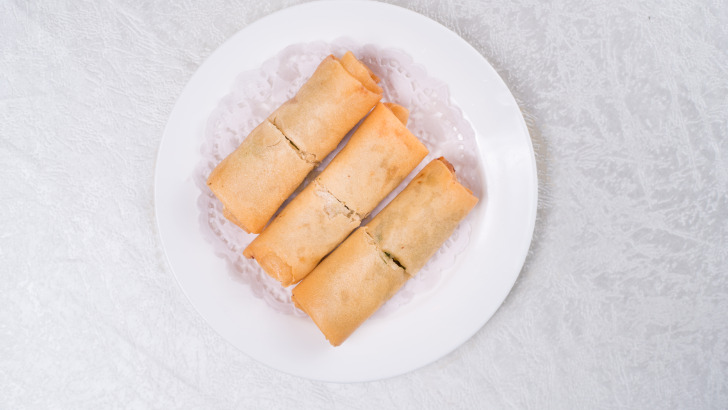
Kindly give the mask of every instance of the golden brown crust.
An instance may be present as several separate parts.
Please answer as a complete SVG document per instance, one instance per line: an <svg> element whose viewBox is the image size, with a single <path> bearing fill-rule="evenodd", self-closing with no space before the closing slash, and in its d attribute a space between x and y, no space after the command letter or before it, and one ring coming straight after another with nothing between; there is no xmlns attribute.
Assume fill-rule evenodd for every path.
<svg viewBox="0 0 728 410"><path fill-rule="evenodd" d="M362 123L344 148L337 155L318 179L334 196L363 217L367 215L413 170L428 153L427 149L406 127L388 107L380 102Z"/></svg>
<svg viewBox="0 0 728 410"><path fill-rule="evenodd" d="M383 91L382 88L378 85L379 79L371 70L371 69L356 58L351 51L347 51L341 59L339 60L342 65L350 74L356 78L370 91L381 95Z"/></svg>
<svg viewBox="0 0 728 410"><path fill-rule="evenodd" d="M365 227L380 247L403 265L409 275L414 276L452 233L461 220L465 217L479 200L470 191L458 182L447 161L437 159L432 161L409 183L407 187Z"/></svg>
<svg viewBox="0 0 728 410"><path fill-rule="evenodd" d="M333 56L328 56L319 66L311 77L301 88L294 98L286 102L252 132L237 149L216 166L208 178L208 186L223 204L225 217L249 233L259 233L284 200L291 195L315 164L333 150L347 133L381 99L381 88L379 94L370 91ZM345 58L352 71L366 72L364 79L369 87L376 77L368 74L368 69L352 55Z"/></svg>
<svg viewBox="0 0 728 410"><path fill-rule="evenodd" d="M243 254L247 257L254 257L267 273L286 286L297 282L310 272L322 258L330 252L350 233L360 224L360 216L367 214L409 174L427 153L426 149L399 121L389 108L380 103L354 134L349 142L313 184L292 201L249 246Z"/></svg>
<svg viewBox="0 0 728 410"><path fill-rule="evenodd" d="M293 302L310 316L332 345L338 346L360 325L399 290L403 284L419 270L450 235L457 225L479 201L456 180L453 170L447 161L442 158L431 161L395 199L366 226L359 228L313 270L293 291Z"/></svg>
<svg viewBox="0 0 728 410"><path fill-rule="evenodd" d="M399 290L408 278L407 274L399 267L386 258L363 229L358 229L293 289L292 298L296 306L308 314L333 346L338 346L369 317Z"/></svg>
<svg viewBox="0 0 728 410"><path fill-rule="evenodd" d="M320 161L334 149L348 132L360 121L381 98L381 93L372 92L360 81L348 72L336 58L328 56L319 66L311 78L301 87L296 96L279 107L269 118L276 127L303 152L312 155L316 161Z"/></svg>
<svg viewBox="0 0 728 410"><path fill-rule="evenodd" d="M399 119L402 124L406 126L408 122L409 116L409 110L402 106L398 104L390 102L384 102L383 105L390 109L395 116Z"/></svg>
<svg viewBox="0 0 728 410"><path fill-rule="evenodd" d="M303 160L276 127L265 121L252 131L237 149L220 162L208 177L207 184L224 206L224 213L226 217L249 233L259 233L278 208L313 168L314 164Z"/></svg>
<svg viewBox="0 0 728 410"><path fill-rule="evenodd" d="M349 210L315 181L310 184L295 198L284 209L270 224L243 252L246 257L255 259L270 276L280 281L285 287L299 281L313 269L325 255L333 249L360 224L360 217Z"/></svg>

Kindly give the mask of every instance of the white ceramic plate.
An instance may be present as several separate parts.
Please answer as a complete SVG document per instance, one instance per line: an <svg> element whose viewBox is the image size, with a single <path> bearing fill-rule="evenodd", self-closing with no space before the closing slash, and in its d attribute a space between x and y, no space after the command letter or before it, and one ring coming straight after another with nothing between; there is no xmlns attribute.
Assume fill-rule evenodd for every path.
<svg viewBox="0 0 728 410"><path fill-rule="evenodd" d="M202 316L223 337L254 359L287 373L319 380L342 382L374 380L402 374L434 361L460 346L489 320L512 288L522 266L531 241L537 206L537 181L535 160L529 135L519 109L508 88L484 58L465 41L441 25L417 13L391 5L366 1L312 2L282 10L245 27L217 49L197 70L175 104L160 145L155 176L155 204L159 231L170 266L187 297ZM228 273L225 261L213 254L212 247L200 234L196 202L199 192L192 180L207 119L222 97L228 93L238 73L255 68L290 44L321 40L330 41L344 36L360 43L403 49L428 70L429 75L449 84L452 101L462 109L475 130L488 197L476 207L470 245L434 291L417 297L394 313L369 320L340 347L330 347L311 320L278 314Z"/></svg>

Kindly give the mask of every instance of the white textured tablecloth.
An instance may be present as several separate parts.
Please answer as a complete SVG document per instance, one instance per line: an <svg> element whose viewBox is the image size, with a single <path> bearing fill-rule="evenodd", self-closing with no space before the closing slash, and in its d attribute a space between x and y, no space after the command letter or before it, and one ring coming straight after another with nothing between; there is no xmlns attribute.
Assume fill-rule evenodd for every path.
<svg viewBox="0 0 728 410"><path fill-rule="evenodd" d="M540 182L539 216L529 258L510 296L486 326L454 353L420 370L388 380L362 384L328 384L299 379L260 365L218 337L187 302L165 261L155 225L153 194L155 155L168 116L178 95L196 68L223 41L249 23L297 1L148 4L113 0L106 2L0 2L0 386L0 408L382 408L728 408L728 4L724 1L489 1L395 2L439 21L466 39L490 61L517 97L530 128L537 156Z"/></svg>

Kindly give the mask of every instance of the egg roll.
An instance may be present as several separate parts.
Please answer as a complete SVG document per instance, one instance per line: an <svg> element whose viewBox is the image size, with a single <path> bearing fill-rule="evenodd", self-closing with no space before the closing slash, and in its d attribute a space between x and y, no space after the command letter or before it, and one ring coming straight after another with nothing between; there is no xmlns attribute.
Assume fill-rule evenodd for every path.
<svg viewBox="0 0 728 410"><path fill-rule="evenodd" d="M296 306L308 314L333 346L339 345L372 314L394 295L409 278L404 269L397 265L380 250L364 228L359 228L330 255L309 275L294 288L292 298Z"/></svg>
<svg viewBox="0 0 728 410"><path fill-rule="evenodd" d="M298 282L310 272L318 263L359 225L362 218L366 217L417 165L428 153L426 147L406 128L407 110L395 104L385 104L379 103L355 132L348 142L316 180L316 192L325 192L327 200L333 198L338 202L337 211L332 214L333 204L323 201L324 195L315 196L309 192L295 197L258 237L254 239L244 251L246 257L255 259L266 272L285 286ZM345 211L351 216L347 219L338 216Z"/></svg>
<svg viewBox="0 0 728 410"><path fill-rule="evenodd" d="M340 60L333 56L327 56L293 98L282 105L248 135L237 149L216 166L208 178L207 184L215 195L223 204L225 217L249 233L259 233L284 201L290 196L315 166L334 149L343 138L375 105L381 98L382 89L375 83L379 80L368 68L349 52Z"/></svg>
<svg viewBox="0 0 728 410"><path fill-rule="evenodd" d="M294 98L286 102L270 115L269 119L301 151L311 155L314 161L321 161L336 147L343 138L371 109L381 99L382 90L374 81L375 76L349 52L344 57L350 72L333 56L328 56L321 64L312 78L302 86Z"/></svg>
<svg viewBox="0 0 728 410"><path fill-rule="evenodd" d="M470 190L458 182L453 166L442 157L432 161L380 212L367 224L367 230L374 238L381 249L404 267L409 275L414 276L449 237L460 222L479 201Z"/></svg>
<svg viewBox="0 0 728 410"><path fill-rule="evenodd" d="M223 215L229 220L248 232L258 233L278 208L314 167L315 163L303 159L280 131L270 122L264 121L253 130L240 146L217 165L208 178L208 185L224 206Z"/></svg>
<svg viewBox="0 0 728 410"><path fill-rule="evenodd" d="M332 161L318 179L333 195L364 218L424 159L428 152L427 148L406 128L406 109L396 104L379 103L361 124L345 147ZM394 113L393 109L399 113L405 120L404 122Z"/></svg>
<svg viewBox="0 0 728 410"><path fill-rule="evenodd" d="M402 192L365 226L358 229L327 257L305 278L293 289L292 298L296 306L308 314L333 346L338 346L368 318L396 293L407 280L414 276L452 233L457 225L479 201L471 192L457 181L452 166L442 157L429 163L408 185Z"/></svg>
<svg viewBox="0 0 728 410"><path fill-rule="evenodd" d="M310 272L326 254L344 240L361 222L360 217L345 206L315 180L291 201L271 223L244 251L244 255L249 258L253 257L266 272L285 286L298 282L304 274Z"/></svg>

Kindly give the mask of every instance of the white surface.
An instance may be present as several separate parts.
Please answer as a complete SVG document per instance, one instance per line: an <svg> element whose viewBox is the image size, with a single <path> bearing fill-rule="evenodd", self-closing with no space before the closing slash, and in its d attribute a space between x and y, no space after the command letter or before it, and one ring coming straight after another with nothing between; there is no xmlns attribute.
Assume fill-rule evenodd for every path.
<svg viewBox="0 0 728 410"><path fill-rule="evenodd" d="M0 403L7 408L85 407L188 408L446 408L725 408L728 401L728 194L728 10L723 2L473 2L403 3L453 29L486 57L506 81L527 116L540 170L539 212L533 245L518 281L502 307L475 336L450 355L415 372L384 381L344 385L313 382L272 370L245 356L210 330L184 297L164 261L153 214L153 173L157 146L177 96L204 58L243 26L291 3L241 4L129 4L114 0L109 3L44 5L0 3L0 237L0 301Z"/></svg>
<svg viewBox="0 0 728 410"><path fill-rule="evenodd" d="M384 4L367 2L317 2L289 8L260 20L234 35L200 67L175 104L160 146L155 177L155 204L160 234L166 254L175 275L193 305L218 333L251 357L286 373L319 380L345 382L376 380L408 372L440 358L467 340L491 317L511 289L519 273L530 244L536 212L537 181L533 152L523 118L506 86L480 54L453 33L433 21L408 10ZM231 91L231 85L246 65L257 68L280 51L276 46L316 41L332 41L344 35L361 44L373 43L375 38L389 41L381 45L408 51L414 61L437 74L449 86L451 98L463 107L478 107L465 112L474 127L484 175L479 191L488 195L473 211L471 243L438 288L389 315L370 319L340 347L331 347L310 319L277 313L228 270L228 264L214 250L200 230L198 201L199 189L194 180L207 121L213 108ZM469 71L458 70L442 61L460 61ZM373 31L371 27L383 19L393 22ZM260 39L277 38L270 47ZM308 25L320 28L309 34Z"/></svg>

